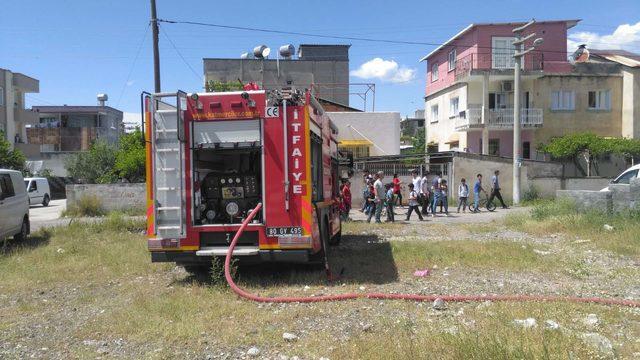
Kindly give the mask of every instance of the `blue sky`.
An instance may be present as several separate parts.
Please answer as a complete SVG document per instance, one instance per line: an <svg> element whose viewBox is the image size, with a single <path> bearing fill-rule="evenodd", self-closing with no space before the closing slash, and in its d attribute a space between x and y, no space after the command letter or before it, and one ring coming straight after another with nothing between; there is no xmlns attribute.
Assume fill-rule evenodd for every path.
<svg viewBox="0 0 640 360"><path fill-rule="evenodd" d="M615 47L640 52L640 0L610 0L605 2L592 0L568 1L549 0L421 1L272 1L179 1L157 0L159 18L266 28L311 33L441 43L470 23L481 22L523 21L533 17L540 20L580 18L584 21L570 32L573 42L592 41L594 48ZM151 39L149 26L149 0L80 1L7 1L0 22L0 67L40 79L40 93L27 96L28 105L68 104L93 105L97 93L109 93L109 104L126 112L139 112L139 92L153 89ZM202 57L237 57L255 45L264 44L274 48L286 43L351 43L350 57L353 82L376 82L376 111L400 111L403 116L424 105L425 66L417 61L435 46L385 44L356 41L345 41L168 24L162 24L160 42L162 85L164 91L182 89L191 92L202 88ZM351 104L356 107L362 104L357 98L351 98ZM184 60L168 40L172 40Z"/></svg>

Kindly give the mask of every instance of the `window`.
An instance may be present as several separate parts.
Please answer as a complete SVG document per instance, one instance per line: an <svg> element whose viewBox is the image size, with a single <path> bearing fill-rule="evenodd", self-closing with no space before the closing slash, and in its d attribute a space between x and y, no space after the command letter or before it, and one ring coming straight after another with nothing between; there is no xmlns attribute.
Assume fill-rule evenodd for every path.
<svg viewBox="0 0 640 360"><path fill-rule="evenodd" d="M500 155L500 140L498 139L490 139L489 142L489 154L492 155Z"/></svg>
<svg viewBox="0 0 640 360"><path fill-rule="evenodd" d="M575 91L567 91L561 90L559 91L553 91L551 95L551 110L575 110Z"/></svg>
<svg viewBox="0 0 640 360"><path fill-rule="evenodd" d="M28 192L31 191L37 191L37 182L34 180L28 181L30 180L26 180L25 183L25 187ZM28 185L30 184L31 186Z"/></svg>
<svg viewBox="0 0 640 360"><path fill-rule="evenodd" d="M497 69L513 69L515 66L515 58L512 56L515 54L516 48L513 44L516 38L510 37L492 37L492 68Z"/></svg>
<svg viewBox="0 0 640 360"><path fill-rule="evenodd" d="M531 147L530 142L526 141L528 142L523 142L522 153L522 158L525 159L530 159L531 153Z"/></svg>
<svg viewBox="0 0 640 360"><path fill-rule="evenodd" d="M432 65L431 74L431 81L433 82L438 80L439 75L439 71L438 64L434 64Z"/></svg>
<svg viewBox="0 0 640 360"><path fill-rule="evenodd" d="M457 97L450 99L450 116L454 117L459 115L459 98Z"/></svg>
<svg viewBox="0 0 640 360"><path fill-rule="evenodd" d="M431 108L431 117L430 122L435 123L433 122L438 122L439 118L439 110L438 105L432 105Z"/></svg>
<svg viewBox="0 0 640 360"><path fill-rule="evenodd" d="M455 69L456 63L456 51L455 49L448 53L448 70L451 71Z"/></svg>
<svg viewBox="0 0 640 360"><path fill-rule="evenodd" d="M632 170L623 174L613 181L613 183L620 184L629 184L631 180L637 177L638 171L639 170Z"/></svg>
<svg viewBox="0 0 640 360"><path fill-rule="evenodd" d="M4 91L3 87L0 87L0 106L4 106Z"/></svg>
<svg viewBox="0 0 640 360"><path fill-rule="evenodd" d="M610 110L610 90L600 90L596 91L588 91L588 108L594 110Z"/></svg>
<svg viewBox="0 0 640 360"><path fill-rule="evenodd" d="M3 174L1 175L0 176L0 199L5 199L11 197L15 195L13 184L11 178L9 174Z"/></svg>
<svg viewBox="0 0 640 360"><path fill-rule="evenodd" d="M489 109L505 109L507 106L507 97L506 93L489 93Z"/></svg>

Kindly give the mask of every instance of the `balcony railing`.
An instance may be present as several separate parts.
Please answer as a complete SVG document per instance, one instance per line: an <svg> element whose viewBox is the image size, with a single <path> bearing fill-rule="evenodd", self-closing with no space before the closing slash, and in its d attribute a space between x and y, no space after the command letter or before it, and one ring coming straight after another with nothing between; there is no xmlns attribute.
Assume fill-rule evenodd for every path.
<svg viewBox="0 0 640 360"><path fill-rule="evenodd" d="M489 115L486 126L491 129L507 129L513 127L514 112L514 108L505 108L501 109L493 109L489 110ZM482 123L482 108L471 108L463 112L464 115L455 118L455 129L458 131L466 131L474 129L478 129L484 127ZM539 108L522 108L520 114L520 123L523 128L528 128L539 127L543 125L543 111Z"/></svg>
<svg viewBox="0 0 640 360"><path fill-rule="evenodd" d="M511 54L491 53L471 53L456 60L455 75L456 82L470 75L472 70L507 70L515 68L515 62ZM523 70L528 71L543 70L544 58L543 53L535 52L524 55Z"/></svg>

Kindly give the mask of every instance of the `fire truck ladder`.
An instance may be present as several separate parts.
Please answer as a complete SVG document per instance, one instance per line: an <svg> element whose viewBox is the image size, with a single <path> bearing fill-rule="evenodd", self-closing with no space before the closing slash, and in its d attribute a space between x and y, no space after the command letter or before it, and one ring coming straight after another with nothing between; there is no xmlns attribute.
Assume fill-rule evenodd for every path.
<svg viewBox="0 0 640 360"><path fill-rule="evenodd" d="M153 183L155 231L158 238L165 239L178 239L186 235L185 223L186 219L184 183L184 153L183 149L184 135L184 110L186 110L186 93L179 91L175 93L164 93L152 94L150 104L153 116L151 137L153 153L152 159L153 163L154 179ZM172 101L167 102L168 98L175 98L175 107Z"/></svg>

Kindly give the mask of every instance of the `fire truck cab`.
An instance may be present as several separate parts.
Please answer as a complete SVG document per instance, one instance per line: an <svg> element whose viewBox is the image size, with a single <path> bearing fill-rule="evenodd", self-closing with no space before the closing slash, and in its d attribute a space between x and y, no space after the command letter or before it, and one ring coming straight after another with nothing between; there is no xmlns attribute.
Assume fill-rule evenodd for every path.
<svg viewBox="0 0 640 360"><path fill-rule="evenodd" d="M287 88L273 91L258 90L205 93L143 93L142 100L145 110L145 135L147 155L147 223L148 247L153 262L174 262L189 269L209 266L213 257L225 256L231 241L242 221L259 202L264 206L239 239L234 255L246 260L277 262L321 262L328 244L339 242L341 234L339 210L339 183L337 151L337 129L310 92Z"/></svg>

